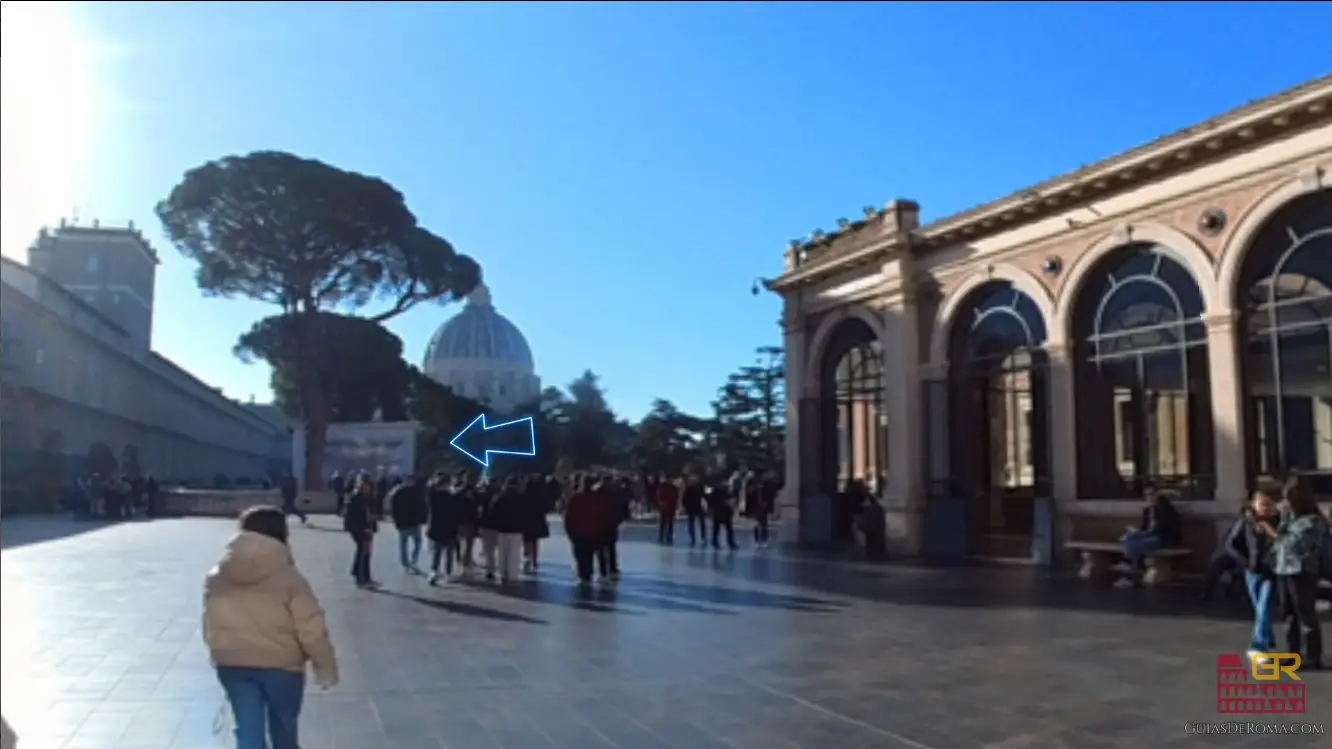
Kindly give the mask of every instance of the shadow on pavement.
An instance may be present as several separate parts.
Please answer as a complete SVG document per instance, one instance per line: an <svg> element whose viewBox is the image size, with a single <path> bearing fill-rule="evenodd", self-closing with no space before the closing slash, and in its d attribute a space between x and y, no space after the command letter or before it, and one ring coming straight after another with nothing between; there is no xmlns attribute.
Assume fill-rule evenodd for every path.
<svg viewBox="0 0 1332 749"><path fill-rule="evenodd" d="M529 602L564 606L580 610L598 613L639 615L646 612L635 610L640 609L726 616L735 615L734 611L708 606L655 594L650 591L625 590L619 585L597 585L582 587L574 585L572 581L545 576L534 579L527 579L505 586L469 579L461 580L457 584L476 590L488 592L504 597Z"/></svg>
<svg viewBox="0 0 1332 749"><path fill-rule="evenodd" d="M138 521L112 521L97 519L77 519L64 515L48 515L46 516L21 516L4 518L0 535L0 549L9 550L33 544L56 541L85 533L97 531L124 522L140 522Z"/></svg>
<svg viewBox="0 0 1332 749"><path fill-rule="evenodd" d="M1197 586L1174 586L1140 589L1118 589L1027 568L1002 568L971 566L937 567L892 563L874 566L780 555L736 555L728 562L724 554L686 549L675 560L690 567L721 570L740 579L810 589L822 594L893 604L958 608L1050 608L1141 615L1231 620L1250 617L1246 602L1201 601Z"/></svg>
<svg viewBox="0 0 1332 749"><path fill-rule="evenodd" d="M736 606L780 609L794 612L811 613L833 613L845 608L847 604L831 600L771 593L758 590L679 582L672 580L630 574L621 584L620 589L640 590L650 594L724 606Z"/></svg>
<svg viewBox="0 0 1332 749"><path fill-rule="evenodd" d="M484 607L472 604L421 596L384 589L378 589L373 592L378 594L406 600L449 613L476 618L545 626L549 624L547 621L509 612Z"/></svg>

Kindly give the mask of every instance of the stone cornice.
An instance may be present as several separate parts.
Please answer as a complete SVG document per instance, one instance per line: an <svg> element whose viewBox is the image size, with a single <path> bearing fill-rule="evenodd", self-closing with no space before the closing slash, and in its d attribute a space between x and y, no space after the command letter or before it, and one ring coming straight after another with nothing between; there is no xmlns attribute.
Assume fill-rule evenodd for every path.
<svg viewBox="0 0 1332 749"><path fill-rule="evenodd" d="M905 248L920 253L966 241L972 241L1161 180L1316 127L1332 124L1332 75L1327 75L1096 163L1043 182L1000 199L908 231L886 231L892 211L867 211L865 220L847 223L831 234L816 233L808 242L795 241L788 247L786 272L766 284L771 291L782 291L858 267L882 253Z"/></svg>
<svg viewBox="0 0 1332 749"><path fill-rule="evenodd" d="M921 227L917 245L923 248L939 247L1000 232L1058 212L1148 184L1310 129L1332 123L1332 76L1327 76L1274 96L1260 100L1227 114L1164 137L1101 162L1078 169L997 200Z"/></svg>
<svg viewBox="0 0 1332 749"><path fill-rule="evenodd" d="M782 293L791 288L807 284L827 277L863 266L878 265L894 250L904 248L909 245L905 238L891 237L860 248L852 248L827 256L822 256L783 275L765 282L766 287L771 291Z"/></svg>

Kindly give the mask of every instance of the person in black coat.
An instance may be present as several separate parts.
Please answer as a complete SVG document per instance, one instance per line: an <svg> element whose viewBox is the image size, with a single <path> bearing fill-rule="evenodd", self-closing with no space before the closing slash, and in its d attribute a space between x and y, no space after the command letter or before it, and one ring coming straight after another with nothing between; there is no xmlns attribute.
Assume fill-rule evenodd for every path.
<svg viewBox="0 0 1332 749"><path fill-rule="evenodd" d="M390 479L386 470L381 469L378 478L374 484L376 505L373 509L377 518L383 518L388 493L393 487L393 483Z"/></svg>
<svg viewBox="0 0 1332 749"><path fill-rule="evenodd" d="M719 476L713 482L706 496L707 508L712 521L711 534L711 542L714 548L721 548L721 533L724 529L728 547L733 550L738 548L735 537L734 526L735 500L730 491L729 483L725 478Z"/></svg>
<svg viewBox="0 0 1332 749"><path fill-rule="evenodd" d="M421 551L423 528L429 517L428 502L421 485L414 476L407 476L404 481L391 489L388 497L389 511L399 535L400 562L405 571L410 574L420 574L419 561Z"/></svg>
<svg viewBox="0 0 1332 749"><path fill-rule="evenodd" d="M1276 577L1271 561L1272 538L1260 531L1259 525L1264 523L1274 527L1281 521L1276 498L1269 490L1261 489L1255 493L1239 521L1232 526L1222 545L1225 552L1244 573L1245 584L1254 609L1254 628L1250 646L1250 652L1273 652L1276 648L1273 624L1273 617L1276 601L1275 593Z"/></svg>
<svg viewBox="0 0 1332 749"><path fill-rule="evenodd" d="M603 539L599 554L603 561L605 576L612 581L619 579L621 573L618 561L618 544L621 526L631 517L632 511L633 489L630 480L626 478L615 480L607 479L602 482L600 490L610 504L611 522Z"/></svg>
<svg viewBox="0 0 1332 749"><path fill-rule="evenodd" d="M336 515L342 516L346 501L347 485L347 481L339 471L335 471L330 478L330 489L334 492L336 501Z"/></svg>
<svg viewBox="0 0 1332 749"><path fill-rule="evenodd" d="M520 491L524 519L522 532L524 571L529 573L536 572L539 566L539 549L541 540L549 537L550 533L548 515L553 507L549 492L549 483L540 477L530 477L521 482Z"/></svg>
<svg viewBox="0 0 1332 749"><path fill-rule="evenodd" d="M681 507L686 515L691 547L700 541L706 545L708 536L707 529L706 514L704 508L705 487L696 476L691 475L686 478L685 485L681 493Z"/></svg>
<svg viewBox="0 0 1332 749"><path fill-rule="evenodd" d="M492 497L487 518L489 530L494 534L493 554L488 555L487 579L491 579L496 571L501 583L515 582L519 575L524 528L527 520L527 511L517 478L508 477Z"/></svg>
<svg viewBox="0 0 1332 749"><path fill-rule="evenodd" d="M428 582L433 585L438 581L442 561L445 575L453 576L459 555L459 530L470 506L464 505L465 498L460 485L455 485L447 474L440 472L433 477L427 487L429 518L426 534L431 543L431 570Z"/></svg>
<svg viewBox="0 0 1332 749"><path fill-rule="evenodd" d="M494 510L493 501L497 495L499 487L487 479L477 483L473 491L473 498L477 514L476 526L481 548L482 566L487 580L493 580L497 569L498 536L494 523Z"/></svg>
<svg viewBox="0 0 1332 749"><path fill-rule="evenodd" d="M289 471L282 479L280 490L282 502L281 508L285 516L296 515L304 525L310 525L308 517L299 507L298 502L300 490L298 479Z"/></svg>
<svg viewBox="0 0 1332 749"><path fill-rule="evenodd" d="M357 585L364 588L377 587L371 576L371 556L374 536L377 529L375 486L368 478L362 477L349 497L344 510L343 521L344 529L352 539L355 547L351 573Z"/></svg>
<svg viewBox="0 0 1332 749"><path fill-rule="evenodd" d="M161 510L159 502L160 490L160 486L152 474L148 474L145 479L144 491L148 517L157 518Z"/></svg>
<svg viewBox="0 0 1332 749"><path fill-rule="evenodd" d="M770 518L775 507L781 486L773 474L768 474L760 481L751 481L747 501L751 517L755 520L754 533L755 543L760 548L766 547L770 538Z"/></svg>
<svg viewBox="0 0 1332 749"><path fill-rule="evenodd" d="M479 532L478 523L480 518L482 502L475 477L465 472L459 472L455 478L454 487L455 501L458 505L459 519L459 527L458 531L460 564L464 570L473 569L475 562L475 547Z"/></svg>

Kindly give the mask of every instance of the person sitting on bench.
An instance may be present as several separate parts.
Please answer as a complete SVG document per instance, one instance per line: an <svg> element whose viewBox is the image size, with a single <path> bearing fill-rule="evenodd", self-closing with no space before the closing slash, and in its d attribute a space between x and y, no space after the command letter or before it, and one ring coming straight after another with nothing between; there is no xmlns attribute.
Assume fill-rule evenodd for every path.
<svg viewBox="0 0 1332 749"><path fill-rule="evenodd" d="M1119 587L1128 587L1136 584L1145 565L1145 558L1154 552L1182 546L1182 529L1179 513L1170 501L1153 484L1144 488L1144 506L1139 528L1130 527L1122 540L1124 551L1124 562L1118 569L1124 575L1115 583Z"/></svg>

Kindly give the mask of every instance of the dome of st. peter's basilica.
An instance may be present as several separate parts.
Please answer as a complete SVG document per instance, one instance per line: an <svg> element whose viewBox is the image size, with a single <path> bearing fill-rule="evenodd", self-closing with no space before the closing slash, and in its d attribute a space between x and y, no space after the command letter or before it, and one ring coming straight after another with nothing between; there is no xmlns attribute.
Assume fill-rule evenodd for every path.
<svg viewBox="0 0 1332 749"><path fill-rule="evenodd" d="M540 379L536 376L532 353L526 339L514 324L495 310L487 286L481 285L468 297L463 310L440 326L430 340L425 353L423 369L428 376L459 394L487 404L501 412L511 412L516 406L535 400L540 392Z"/></svg>

